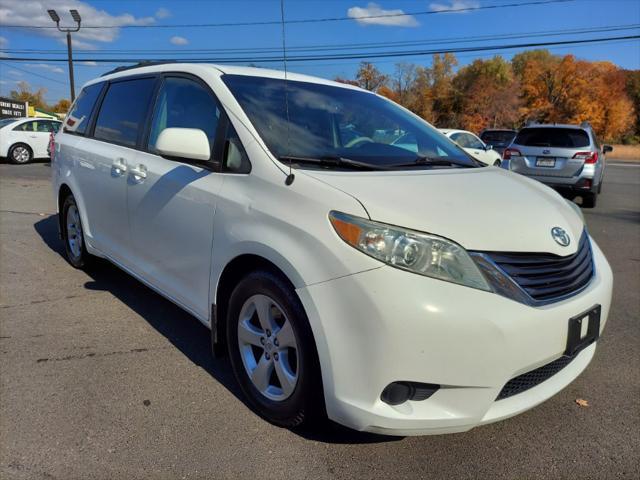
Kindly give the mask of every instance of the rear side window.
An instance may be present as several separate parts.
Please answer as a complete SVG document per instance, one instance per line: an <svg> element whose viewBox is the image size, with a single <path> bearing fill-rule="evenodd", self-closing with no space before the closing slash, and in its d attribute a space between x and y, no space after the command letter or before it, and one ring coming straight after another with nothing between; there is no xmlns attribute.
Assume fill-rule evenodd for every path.
<svg viewBox="0 0 640 480"><path fill-rule="evenodd" d="M563 148L579 148L589 146L590 142L588 134L583 130L579 129L565 128L537 128L525 128L520 131L517 136L514 143L524 146L554 147Z"/></svg>
<svg viewBox="0 0 640 480"><path fill-rule="evenodd" d="M153 92L155 78L143 78L123 81L110 84L101 106L95 125L94 138L130 147L135 147L139 136L143 128L148 106Z"/></svg>
<svg viewBox="0 0 640 480"><path fill-rule="evenodd" d="M75 102L65 121L64 131L70 133L75 133L83 135L86 131L88 122L95 103L102 89L103 83L99 83L88 86L84 88Z"/></svg>
<svg viewBox="0 0 640 480"><path fill-rule="evenodd" d="M26 122L17 126L12 130L16 131L35 131L35 127L34 122Z"/></svg>
<svg viewBox="0 0 640 480"><path fill-rule="evenodd" d="M149 150L153 152L159 135L165 128L190 128L202 130L208 138L210 147L213 148L220 116L220 109L210 93L199 83L190 79L178 77L168 77L159 92L155 107L148 145Z"/></svg>

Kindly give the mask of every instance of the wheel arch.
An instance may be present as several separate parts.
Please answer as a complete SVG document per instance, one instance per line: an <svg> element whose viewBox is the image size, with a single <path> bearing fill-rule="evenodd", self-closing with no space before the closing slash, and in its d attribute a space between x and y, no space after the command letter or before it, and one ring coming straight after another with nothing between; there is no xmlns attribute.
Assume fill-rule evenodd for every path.
<svg viewBox="0 0 640 480"><path fill-rule="evenodd" d="M288 268L282 268L273 261L261 255L253 253L245 253L234 257L223 268L217 280L214 292L211 314L212 347L215 357L224 356L225 352L226 324L225 320L230 297L233 290L240 280L250 273L257 270L264 270L276 274L289 284L294 291L297 281L291 279L285 272Z"/></svg>
<svg viewBox="0 0 640 480"><path fill-rule="evenodd" d="M21 141L17 141L9 145L9 146L7 150L7 157L10 161L10 157L13 149L18 146L23 146L27 148L30 151L31 155L31 160L35 159L34 158L34 152L32 147L27 143Z"/></svg>

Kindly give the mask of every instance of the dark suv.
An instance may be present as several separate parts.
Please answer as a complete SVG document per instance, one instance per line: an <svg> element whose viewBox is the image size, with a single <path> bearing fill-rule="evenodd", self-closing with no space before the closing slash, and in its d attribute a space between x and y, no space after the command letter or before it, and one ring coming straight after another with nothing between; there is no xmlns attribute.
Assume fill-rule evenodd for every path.
<svg viewBox="0 0 640 480"><path fill-rule="evenodd" d="M480 137L483 142L488 145L491 145L495 151L502 155L505 148L508 147L516 135L518 131L509 129L486 129L481 132Z"/></svg>
<svg viewBox="0 0 640 480"><path fill-rule="evenodd" d="M512 143L503 153L503 167L510 170L533 178L553 187L582 197L582 206L588 208L595 207L598 193L600 193L604 174L605 154L614 150L610 145L600 145L590 125L585 123L580 125L536 124L525 127L519 131Z"/></svg>

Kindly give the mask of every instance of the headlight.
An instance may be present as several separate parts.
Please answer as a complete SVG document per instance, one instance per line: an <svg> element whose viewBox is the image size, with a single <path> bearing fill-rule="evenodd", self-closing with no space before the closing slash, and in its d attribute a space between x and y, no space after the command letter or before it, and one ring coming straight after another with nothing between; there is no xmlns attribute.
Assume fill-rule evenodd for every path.
<svg viewBox="0 0 640 480"><path fill-rule="evenodd" d="M329 213L329 219L340 238L353 247L368 255L394 267L422 275L487 291L492 290L476 265L464 248L445 238L367 220L334 211Z"/></svg>

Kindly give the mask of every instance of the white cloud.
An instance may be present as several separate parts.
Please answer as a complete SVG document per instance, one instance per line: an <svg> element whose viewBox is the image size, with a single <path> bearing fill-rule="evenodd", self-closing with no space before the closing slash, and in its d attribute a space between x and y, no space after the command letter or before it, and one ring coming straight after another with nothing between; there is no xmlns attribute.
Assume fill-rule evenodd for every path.
<svg viewBox="0 0 640 480"><path fill-rule="evenodd" d="M167 9L163 7L161 7L156 11L155 16L156 18L161 19L171 17L171 12Z"/></svg>
<svg viewBox="0 0 640 480"><path fill-rule="evenodd" d="M174 45L182 46L190 44L189 43L189 42L186 38L179 36L173 36L170 38L170 42Z"/></svg>
<svg viewBox="0 0 640 480"><path fill-rule="evenodd" d="M53 73L56 73L61 74L66 72L61 68L57 66L48 64L40 63L36 63L38 64L27 64L26 66L30 68L33 68L46 70Z"/></svg>
<svg viewBox="0 0 640 480"><path fill-rule="evenodd" d="M431 3L429 6L432 11L434 11L463 10L458 12L454 11L448 13L460 14L469 13L470 11L466 9L478 7L480 5L479 1L475 0L450 0L450 3Z"/></svg>
<svg viewBox="0 0 640 480"><path fill-rule="evenodd" d="M0 48L5 48L8 44L9 43L8 39L2 36L0 36Z"/></svg>
<svg viewBox="0 0 640 480"><path fill-rule="evenodd" d="M22 77L22 72L17 71L12 69L7 72L8 74L13 76Z"/></svg>
<svg viewBox="0 0 640 480"><path fill-rule="evenodd" d="M387 26L410 27L415 27L420 24L412 15L405 15L403 10L399 9L387 10L381 8L378 4L371 2L365 7L352 7L348 9L347 14L350 18L354 18L360 25L378 25ZM359 18L361 17L374 17L372 18Z"/></svg>
<svg viewBox="0 0 640 480"><path fill-rule="evenodd" d="M147 25L155 22L155 17L136 17L128 13L113 15L80 0L0 0L0 23L15 25L43 26L50 27L54 25L47 13L47 9L55 9L61 17L61 26L74 25L69 13L69 9L77 9L86 24L94 26L115 26L116 28L83 29L72 35L74 47L81 49L88 49L95 48L94 42L102 42L107 43L115 41L120 33L120 27L130 25ZM56 38L62 43L66 43L65 35L54 28L42 28L40 29L27 29L27 33Z"/></svg>
<svg viewBox="0 0 640 480"><path fill-rule="evenodd" d="M80 65L86 66L90 66L93 67L98 65L98 63L94 61L82 61L84 62L80 62Z"/></svg>

